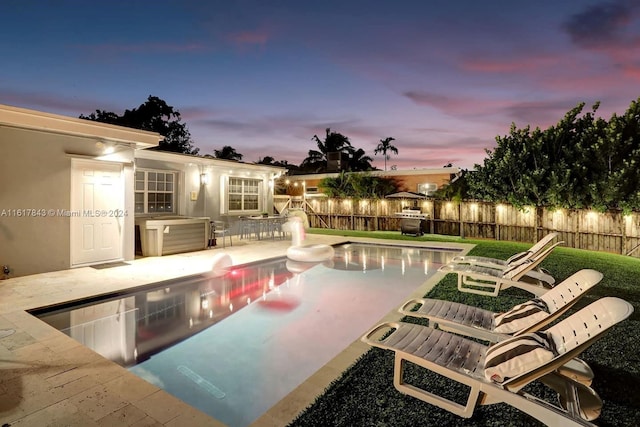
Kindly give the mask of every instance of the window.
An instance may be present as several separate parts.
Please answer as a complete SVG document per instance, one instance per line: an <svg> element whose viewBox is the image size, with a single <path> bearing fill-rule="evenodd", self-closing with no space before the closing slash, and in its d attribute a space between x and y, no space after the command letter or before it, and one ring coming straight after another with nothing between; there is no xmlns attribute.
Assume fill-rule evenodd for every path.
<svg viewBox="0 0 640 427"><path fill-rule="evenodd" d="M262 181L254 179L233 178L229 178L229 190L228 194L229 210L230 212L237 211L260 211L260 200Z"/></svg>
<svg viewBox="0 0 640 427"><path fill-rule="evenodd" d="M175 213L175 189L177 172L146 170L137 170L135 176L135 214L152 214Z"/></svg>

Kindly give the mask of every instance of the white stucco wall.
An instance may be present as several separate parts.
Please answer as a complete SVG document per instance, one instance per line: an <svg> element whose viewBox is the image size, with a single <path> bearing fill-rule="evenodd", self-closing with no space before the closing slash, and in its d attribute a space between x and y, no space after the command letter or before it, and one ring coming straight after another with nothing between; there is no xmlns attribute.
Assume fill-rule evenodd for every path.
<svg viewBox="0 0 640 427"><path fill-rule="evenodd" d="M0 127L0 266L9 265L12 277L70 268L70 218L58 215L57 211L70 210L71 160L73 156L95 156L99 154L95 139L14 128ZM133 164L124 166L125 206L130 214L124 221L123 255L125 259L133 259L134 253L133 221ZM133 161L133 149L128 149L113 157ZM34 213L45 216L29 216Z"/></svg>
<svg viewBox="0 0 640 427"><path fill-rule="evenodd" d="M209 217L213 219L222 219L232 223L236 220L239 214L226 212L225 207L220 201L226 197L226 190L222 184L229 177L255 178L263 180L261 209L248 214L258 214L262 212L273 212L273 191L269 184L272 176L277 173L285 171L280 168L208 159L160 152L144 153L137 151L136 156L136 168L146 169L166 170L179 172L178 192L176 202L176 214L193 217ZM203 172L209 176L209 184L201 185L200 176ZM195 200L190 196L195 193Z"/></svg>
<svg viewBox="0 0 640 427"><path fill-rule="evenodd" d="M69 268L69 218L57 217L32 217L23 215L23 209L69 209L70 171L71 160L63 154L62 148L64 141L58 136L53 136L35 132L12 129L0 128L0 211L0 264L10 266L13 275L21 275Z"/></svg>

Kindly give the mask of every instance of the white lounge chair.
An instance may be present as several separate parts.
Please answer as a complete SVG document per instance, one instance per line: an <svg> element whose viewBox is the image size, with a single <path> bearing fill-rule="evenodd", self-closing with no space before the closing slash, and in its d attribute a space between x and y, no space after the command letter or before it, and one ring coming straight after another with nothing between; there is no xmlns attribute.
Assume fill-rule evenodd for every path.
<svg viewBox="0 0 640 427"><path fill-rule="evenodd" d="M474 256L457 256L452 259L450 263L477 265L491 268L504 269L509 267L518 265L541 254L544 251L547 255L552 251L545 251L554 239L558 236L558 232L551 232L546 235L530 248L529 250L515 254L510 257L506 260L488 257ZM554 247L565 242L561 241L550 246Z"/></svg>
<svg viewBox="0 0 640 427"><path fill-rule="evenodd" d="M431 327L494 343L516 336L542 329L568 311L585 293L602 280L602 273L589 269L583 269L568 278L541 296L515 306L507 312L499 313L468 305L444 300L417 298L405 302L397 311L408 316L428 319ZM573 359L560 369L562 374L587 385L591 385L594 375L590 367L581 359Z"/></svg>
<svg viewBox="0 0 640 427"><path fill-rule="evenodd" d="M545 326L558 318L576 303L585 293L602 280L603 276L600 272L590 269L584 269L575 273L539 297L516 306L504 313L497 313L480 308L450 301L435 299L416 298L407 301L397 310L404 315L429 319L429 325L447 331L485 340L493 343L529 332L540 330Z"/></svg>
<svg viewBox="0 0 640 427"><path fill-rule="evenodd" d="M542 271L533 272L553 248L553 246L546 249L537 255L519 264L507 267L503 270L475 265L452 263L446 264L438 269L442 272L458 274L458 287L460 291L483 295L496 296L502 288L517 287L527 291L537 296L544 294L547 290L553 287L555 280L552 276Z"/></svg>
<svg viewBox="0 0 640 427"><path fill-rule="evenodd" d="M598 300L543 332L533 332L510 338L490 346L444 331L425 326L399 322L387 322L374 327L361 338L366 344L395 352L394 377L394 386L401 392L442 408L462 417L470 418L478 405L488 405L504 402L524 412L549 426L594 426L590 421L598 417L602 407L602 401L593 389L559 373L558 369L584 351L610 327L630 316L634 306L619 298L607 297ZM462 404L406 382L404 368L407 361L469 387L466 403ZM560 407L524 392L523 388L536 379L559 393Z"/></svg>

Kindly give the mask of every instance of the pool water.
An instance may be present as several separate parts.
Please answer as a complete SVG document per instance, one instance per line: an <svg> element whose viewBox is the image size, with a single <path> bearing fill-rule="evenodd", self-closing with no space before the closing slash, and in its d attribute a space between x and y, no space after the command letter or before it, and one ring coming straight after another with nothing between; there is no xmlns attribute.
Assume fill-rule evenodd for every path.
<svg viewBox="0 0 640 427"><path fill-rule="evenodd" d="M105 356L126 366L134 373L231 427L246 427L358 338L383 316L406 300L411 293L455 255L458 251L349 243L337 247L334 260L316 264L299 263L278 259L234 267L222 277L199 275L160 283L156 286L94 304L67 308L37 315Z"/></svg>

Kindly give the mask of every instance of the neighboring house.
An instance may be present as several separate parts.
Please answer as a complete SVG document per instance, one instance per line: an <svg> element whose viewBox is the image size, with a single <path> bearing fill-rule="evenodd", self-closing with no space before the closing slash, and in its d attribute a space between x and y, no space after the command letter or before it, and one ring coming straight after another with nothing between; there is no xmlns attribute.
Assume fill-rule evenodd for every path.
<svg viewBox="0 0 640 427"><path fill-rule="evenodd" d="M361 172L348 172L346 173L366 174L394 179L399 185L398 191L409 191L422 193L426 195L430 195L456 178L461 172L460 168L450 167L443 168L431 168L407 170L396 170ZM318 187L321 180L328 177L337 177L340 173L325 173L321 174L293 175L284 177L285 182L283 183L286 189L286 194L290 196L297 196L312 197L315 195L322 195L322 190Z"/></svg>
<svg viewBox="0 0 640 427"><path fill-rule="evenodd" d="M272 211L274 179L286 172L284 168L146 150L159 144L163 137L155 133L8 106L0 105L0 269L7 265L10 277L132 259L136 256L136 223L154 217L207 218L201 231L203 246L207 246L208 218L223 219L232 223L237 216ZM165 238L180 227L159 228Z"/></svg>

